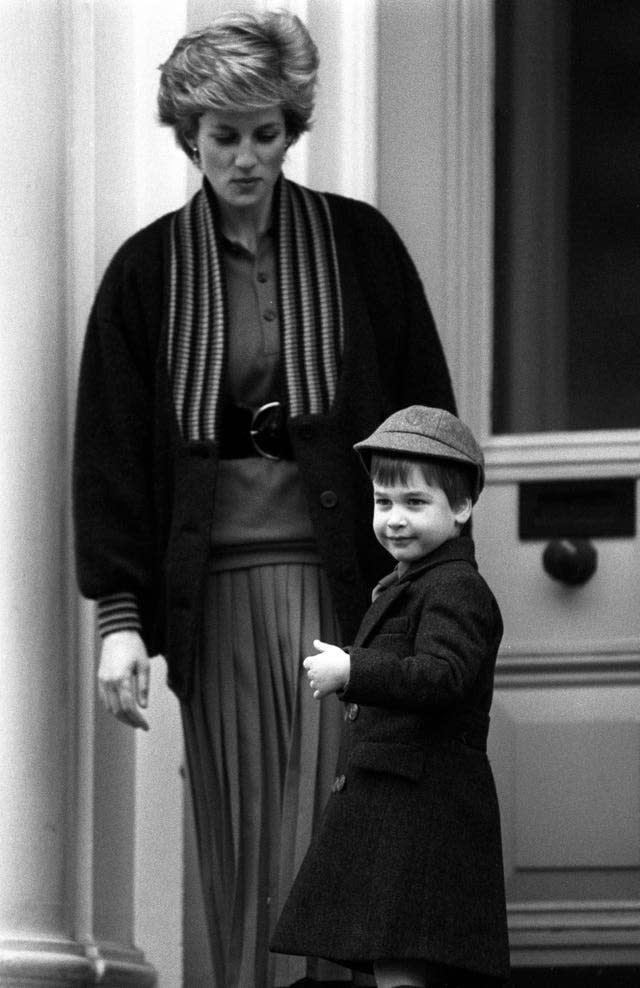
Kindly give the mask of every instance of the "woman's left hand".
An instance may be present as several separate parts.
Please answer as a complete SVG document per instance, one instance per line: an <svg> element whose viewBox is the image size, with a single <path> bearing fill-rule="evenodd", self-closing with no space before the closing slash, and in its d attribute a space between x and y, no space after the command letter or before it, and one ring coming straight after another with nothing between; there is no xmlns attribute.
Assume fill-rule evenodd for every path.
<svg viewBox="0 0 640 988"><path fill-rule="evenodd" d="M314 639L313 646L321 653L305 658L303 664L315 699L320 699L329 694L343 689L348 683L350 671L350 657L346 652L337 646Z"/></svg>

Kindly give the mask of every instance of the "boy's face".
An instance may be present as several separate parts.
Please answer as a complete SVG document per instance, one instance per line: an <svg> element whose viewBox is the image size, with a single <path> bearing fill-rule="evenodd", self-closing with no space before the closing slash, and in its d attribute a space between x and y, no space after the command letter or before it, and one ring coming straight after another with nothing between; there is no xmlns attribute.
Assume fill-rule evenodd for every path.
<svg viewBox="0 0 640 988"><path fill-rule="evenodd" d="M382 485L374 481L374 508L373 527L376 537L380 543L400 565L401 573L411 564L423 558L448 540L458 535L461 527L471 516L471 501L467 498L453 509L441 487L428 484L417 466L412 466L405 484Z"/></svg>

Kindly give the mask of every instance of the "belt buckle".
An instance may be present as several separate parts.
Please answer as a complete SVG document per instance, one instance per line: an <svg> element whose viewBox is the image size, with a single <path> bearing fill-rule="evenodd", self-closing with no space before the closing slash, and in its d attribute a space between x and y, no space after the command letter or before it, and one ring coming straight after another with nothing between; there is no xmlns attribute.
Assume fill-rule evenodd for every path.
<svg viewBox="0 0 640 988"><path fill-rule="evenodd" d="M285 409L279 401L272 401L263 405L254 412L249 431L250 438L254 448L259 455L270 460L279 460L283 458L283 441L286 437L285 430Z"/></svg>

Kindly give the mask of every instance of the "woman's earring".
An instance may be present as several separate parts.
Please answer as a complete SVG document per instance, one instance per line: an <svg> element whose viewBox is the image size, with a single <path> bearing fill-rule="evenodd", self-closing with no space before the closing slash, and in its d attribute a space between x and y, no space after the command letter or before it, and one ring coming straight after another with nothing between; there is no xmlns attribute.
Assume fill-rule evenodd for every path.
<svg viewBox="0 0 640 988"><path fill-rule="evenodd" d="M191 149L192 153L192 161L196 167L200 167L200 157L199 150L197 146L193 146Z"/></svg>

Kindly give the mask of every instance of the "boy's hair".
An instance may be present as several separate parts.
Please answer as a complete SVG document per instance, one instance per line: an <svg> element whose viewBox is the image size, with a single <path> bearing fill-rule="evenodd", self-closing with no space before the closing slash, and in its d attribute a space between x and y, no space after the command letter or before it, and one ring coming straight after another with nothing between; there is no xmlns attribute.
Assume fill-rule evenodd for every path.
<svg viewBox="0 0 640 988"><path fill-rule="evenodd" d="M382 485L401 484L406 485L411 470L414 466L418 468L427 484L438 487L444 492L451 507L455 508L467 498L472 501L475 482L475 469L460 462L443 458L421 457L402 457L377 453L373 453L371 458L370 475L372 481Z"/></svg>

